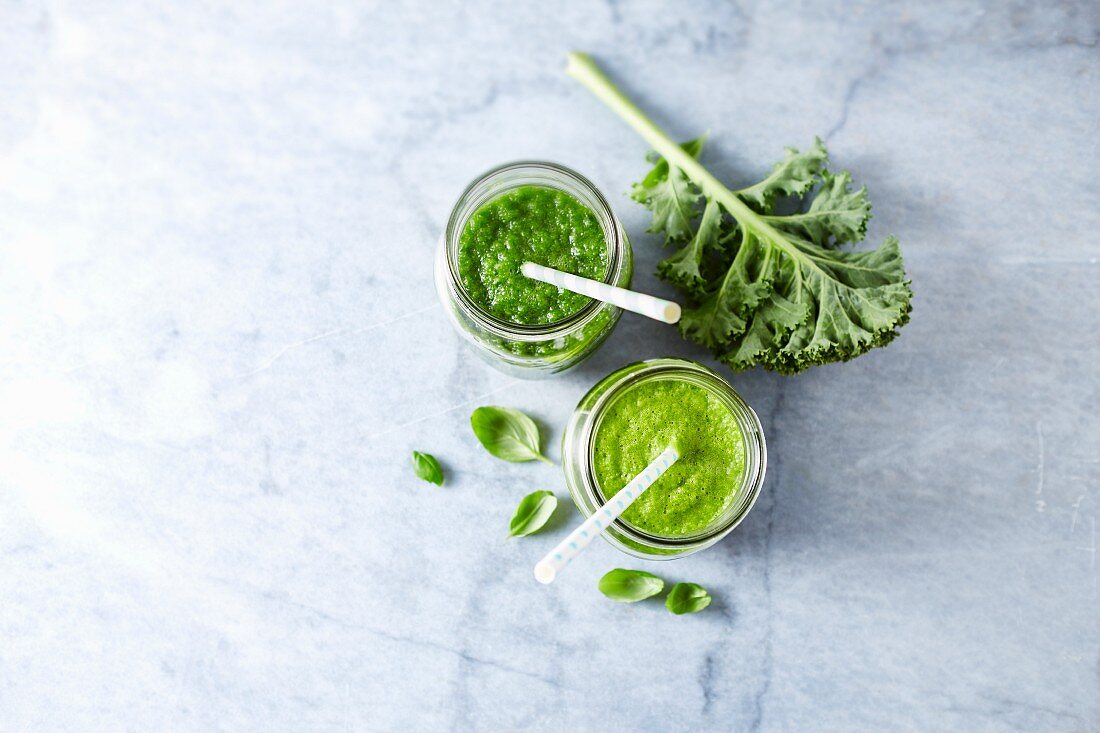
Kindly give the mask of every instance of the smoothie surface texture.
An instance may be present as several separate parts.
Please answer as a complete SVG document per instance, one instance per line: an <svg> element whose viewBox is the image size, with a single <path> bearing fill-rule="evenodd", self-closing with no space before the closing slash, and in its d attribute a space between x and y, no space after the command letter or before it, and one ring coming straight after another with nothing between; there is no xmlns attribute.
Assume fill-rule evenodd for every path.
<svg viewBox="0 0 1100 733"><path fill-rule="evenodd" d="M463 289L476 304L501 320L522 325L544 325L558 322L580 311L592 299L526 277L519 271L523 263L529 261L596 280L605 279L609 259L603 228L595 213L569 193L545 186L526 185L506 192L481 205L468 219L460 236L458 252L458 273Z"/></svg>
<svg viewBox="0 0 1100 733"><path fill-rule="evenodd" d="M643 469L670 444L675 444L681 457L661 478L635 501L621 517L627 522L646 533L668 537L691 535L705 530L717 520L735 499L745 470L745 442L739 424L727 404L705 387L672 377L646 380L628 388L611 402L598 425L594 445L594 468L598 484L605 500L611 497Z"/></svg>

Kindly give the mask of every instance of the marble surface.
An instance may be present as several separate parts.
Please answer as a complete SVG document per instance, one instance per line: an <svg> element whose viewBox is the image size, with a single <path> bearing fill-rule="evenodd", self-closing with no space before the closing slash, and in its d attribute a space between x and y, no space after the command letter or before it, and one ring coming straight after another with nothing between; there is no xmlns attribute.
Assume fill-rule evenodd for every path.
<svg viewBox="0 0 1100 733"><path fill-rule="evenodd" d="M0 731L175 730L1097 731L1100 727L1100 623L1097 558L1100 469L1100 243L1096 172L1100 165L1100 13L1094 3L500 3L6 3L0 6L0 639ZM575 371L547 382L513 381L475 360L443 319L430 278L433 247L457 192L482 169L519 156L553 159L583 170L610 196L635 242L639 287L670 294L651 274L660 251L640 208L621 194L643 170L644 143L561 71L566 51L585 48L676 137L712 131L707 162L728 181L753 181L789 146L825 136L835 161L869 186L876 211L870 237L900 236L916 294L913 321L890 348L788 379L759 371L730 377L763 419L771 450L766 491L745 524L716 548L672 564L638 563L599 543L551 588L532 582L531 565L565 530L507 543L502 535L516 501L538 487L566 494L559 467L503 464L481 451L467 425L477 404L516 405L548 425L551 457L570 409L596 379L629 360L674 354L710 361L671 330L627 315L603 350ZM598 576L619 564L707 585L717 600L704 614L676 619L657 602L620 607L596 593ZM439 455L449 478L442 490L417 482L408 465L413 448Z"/></svg>

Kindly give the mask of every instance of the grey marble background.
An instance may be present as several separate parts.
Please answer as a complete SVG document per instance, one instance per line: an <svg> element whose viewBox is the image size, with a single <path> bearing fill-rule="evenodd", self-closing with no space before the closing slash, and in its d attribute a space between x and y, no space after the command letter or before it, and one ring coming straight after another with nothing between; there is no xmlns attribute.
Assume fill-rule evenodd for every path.
<svg viewBox="0 0 1100 733"><path fill-rule="evenodd" d="M1100 258L1097 171L1100 166L1100 14L1095 3L389 3L5 3L0 8L0 731L180 730L1093 731L1100 729L1100 621L1097 558L1100 469ZM547 424L552 457L570 409L596 379L629 360L673 354L710 361L671 330L627 315L607 345L580 369L552 381L516 382L474 360L444 319L431 284L432 250L453 199L476 173L508 159L539 156L579 168L607 192L634 238L640 288L671 293L651 275L660 252L641 208L621 194L643 171L644 142L561 71L566 51L585 48L675 137L712 131L706 162L730 182L753 181L790 146L826 137L834 160L869 186L875 208L871 239L900 236L916 294L913 321L890 348L788 379L760 371L730 377L764 420L772 458L765 493L744 525L714 549L671 564L638 563L599 543L549 589L532 582L531 565L565 530L507 543L504 528L518 498L539 487L566 493L558 467L502 464L481 451L467 426L473 406L496 403L523 408ZM707 585L717 602L700 616L675 618L658 603L616 606L595 591L600 574L621 564ZM408 464L412 448L439 455L449 476L442 490L416 481Z"/></svg>

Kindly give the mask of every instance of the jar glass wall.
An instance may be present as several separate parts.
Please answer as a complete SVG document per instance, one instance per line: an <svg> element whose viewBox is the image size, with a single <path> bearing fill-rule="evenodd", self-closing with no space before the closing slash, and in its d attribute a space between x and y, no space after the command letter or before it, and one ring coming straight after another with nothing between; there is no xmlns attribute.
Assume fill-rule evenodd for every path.
<svg viewBox="0 0 1100 733"><path fill-rule="evenodd" d="M471 216L482 206L510 191L529 186L550 188L569 194L594 214L602 230L607 253L607 266L602 281L624 288L629 287L633 269L632 251L626 234L603 195L583 176L563 166L547 162L525 161L505 165L487 172L469 185L453 208L438 248L435 264L435 282L440 301L456 329L482 359L504 372L521 377L541 377L569 369L591 354L611 333L621 314L621 309L592 299L578 311L558 321L540 325L523 325L507 321L489 312L475 301L463 286L458 264L461 236Z"/></svg>
<svg viewBox="0 0 1100 733"><path fill-rule="evenodd" d="M642 530L622 518L618 519L602 534L610 543L628 554L647 559L672 559L693 553L712 545L724 537L744 519L759 495L766 469L766 445L761 424L756 414L727 382L709 369L693 361L675 358L662 358L627 365L604 378L583 397L568 422L562 441L562 464L569 490L577 507L586 517L591 515L621 487L602 487L594 467L596 439L602 420L615 400L633 387L654 380L684 381L704 389L728 410L739 427L744 445L744 466L739 485L732 487L732 499L722 512L699 531L681 536L658 536Z"/></svg>

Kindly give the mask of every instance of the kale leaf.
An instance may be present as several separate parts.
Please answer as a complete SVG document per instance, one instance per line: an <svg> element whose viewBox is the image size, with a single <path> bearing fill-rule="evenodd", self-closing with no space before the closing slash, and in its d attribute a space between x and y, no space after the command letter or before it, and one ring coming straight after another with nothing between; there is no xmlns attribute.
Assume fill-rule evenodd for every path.
<svg viewBox="0 0 1100 733"><path fill-rule="evenodd" d="M583 83L657 150L649 156L654 168L632 189L631 196L653 212L651 231L665 234L666 244L680 247L658 265L658 275L689 296L694 306L685 308L679 326L683 336L710 349L719 360L738 371L758 365L787 375L813 366L852 359L875 347L889 344L909 318L912 296L897 239L889 237L875 250L854 250L847 246L864 239L871 209L865 188L853 189L850 173L829 171L827 149L819 139L804 153L788 147L785 158L760 183L736 190L728 188L699 163L703 138L678 146L617 89L586 54L573 53L566 72Z"/></svg>

